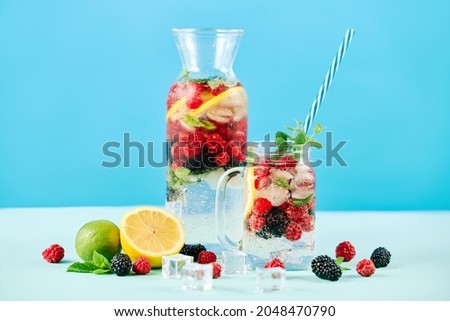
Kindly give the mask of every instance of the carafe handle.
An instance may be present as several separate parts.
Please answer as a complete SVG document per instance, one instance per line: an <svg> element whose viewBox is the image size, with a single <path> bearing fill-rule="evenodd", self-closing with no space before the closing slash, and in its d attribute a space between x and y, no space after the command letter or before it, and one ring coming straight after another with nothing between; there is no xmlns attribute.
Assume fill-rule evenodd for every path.
<svg viewBox="0 0 450 321"><path fill-rule="evenodd" d="M227 190L227 185L231 179L239 175L244 176L245 171L245 167L236 167L228 170L223 173L219 179L216 192L215 204L216 227L218 239L221 245L228 250L234 251L238 251L239 247L237 243L231 240L226 233L226 221L226 209L225 202Z"/></svg>

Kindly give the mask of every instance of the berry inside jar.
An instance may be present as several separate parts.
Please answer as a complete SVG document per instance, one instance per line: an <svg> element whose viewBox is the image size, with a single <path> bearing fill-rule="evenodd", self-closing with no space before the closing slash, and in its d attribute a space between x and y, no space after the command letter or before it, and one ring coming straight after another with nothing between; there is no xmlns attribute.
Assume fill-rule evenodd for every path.
<svg viewBox="0 0 450 321"><path fill-rule="evenodd" d="M168 148L169 146L168 172L169 193L173 193L184 185L197 182L204 179L210 173L218 169L226 169L244 164L246 160L247 118L247 93L240 83L230 83L223 77L214 77L206 79L182 79L176 82L171 86L167 99L167 112L166 117Z"/></svg>

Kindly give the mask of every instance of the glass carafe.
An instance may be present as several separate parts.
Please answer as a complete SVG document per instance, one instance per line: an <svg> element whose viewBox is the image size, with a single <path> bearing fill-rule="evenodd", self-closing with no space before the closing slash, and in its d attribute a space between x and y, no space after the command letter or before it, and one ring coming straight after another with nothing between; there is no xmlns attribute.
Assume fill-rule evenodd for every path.
<svg viewBox="0 0 450 321"><path fill-rule="evenodd" d="M168 92L166 122L168 147L167 188L166 208L182 218L186 231L186 243L200 243L213 250L215 246L220 250L214 220L215 192L218 179L227 169L244 165L246 158L247 120L247 93L233 72L233 64L243 31L236 29L174 29L173 33L175 38L182 64L182 71ZM227 207L232 209L236 198L242 197L241 192L236 188L235 195L231 195Z"/></svg>

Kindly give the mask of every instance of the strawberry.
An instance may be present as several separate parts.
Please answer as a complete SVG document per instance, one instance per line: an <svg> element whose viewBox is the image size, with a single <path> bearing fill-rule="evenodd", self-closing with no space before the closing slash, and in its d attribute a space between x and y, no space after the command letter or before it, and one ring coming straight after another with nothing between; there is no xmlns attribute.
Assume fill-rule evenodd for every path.
<svg viewBox="0 0 450 321"><path fill-rule="evenodd" d="M267 187L271 184L272 181L270 177L268 176L260 176L256 177L254 182L255 184L255 188L258 190L263 189Z"/></svg>

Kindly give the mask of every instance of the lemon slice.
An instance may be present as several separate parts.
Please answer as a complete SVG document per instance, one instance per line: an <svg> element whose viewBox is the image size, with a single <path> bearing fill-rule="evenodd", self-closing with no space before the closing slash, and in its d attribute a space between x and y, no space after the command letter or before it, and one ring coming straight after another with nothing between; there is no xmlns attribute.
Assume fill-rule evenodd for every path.
<svg viewBox="0 0 450 321"><path fill-rule="evenodd" d="M254 167L252 166L247 168L246 177L244 188L244 201L245 207L244 214L244 218L248 217L251 214L253 206L253 203L255 195L254 173Z"/></svg>
<svg viewBox="0 0 450 321"><path fill-rule="evenodd" d="M148 206L146 207L139 207L128 212L121 219L120 233L122 249L133 261L137 260L140 256L144 256L149 259L152 267L161 267L162 264L161 257L178 253L184 244L185 240L185 230L180 220L171 213L161 208Z"/></svg>
<svg viewBox="0 0 450 321"><path fill-rule="evenodd" d="M245 96L246 98L246 93L245 89L241 86L236 86L238 87L233 87L210 99L194 110L190 113L193 116L198 117L204 114L207 110L216 105L220 103L226 99L230 97L238 97Z"/></svg>
<svg viewBox="0 0 450 321"><path fill-rule="evenodd" d="M186 107L186 98L182 98L173 103L172 105L166 114L166 120L168 120L172 118L174 116L182 111L183 111L181 116L180 118L184 115Z"/></svg>

